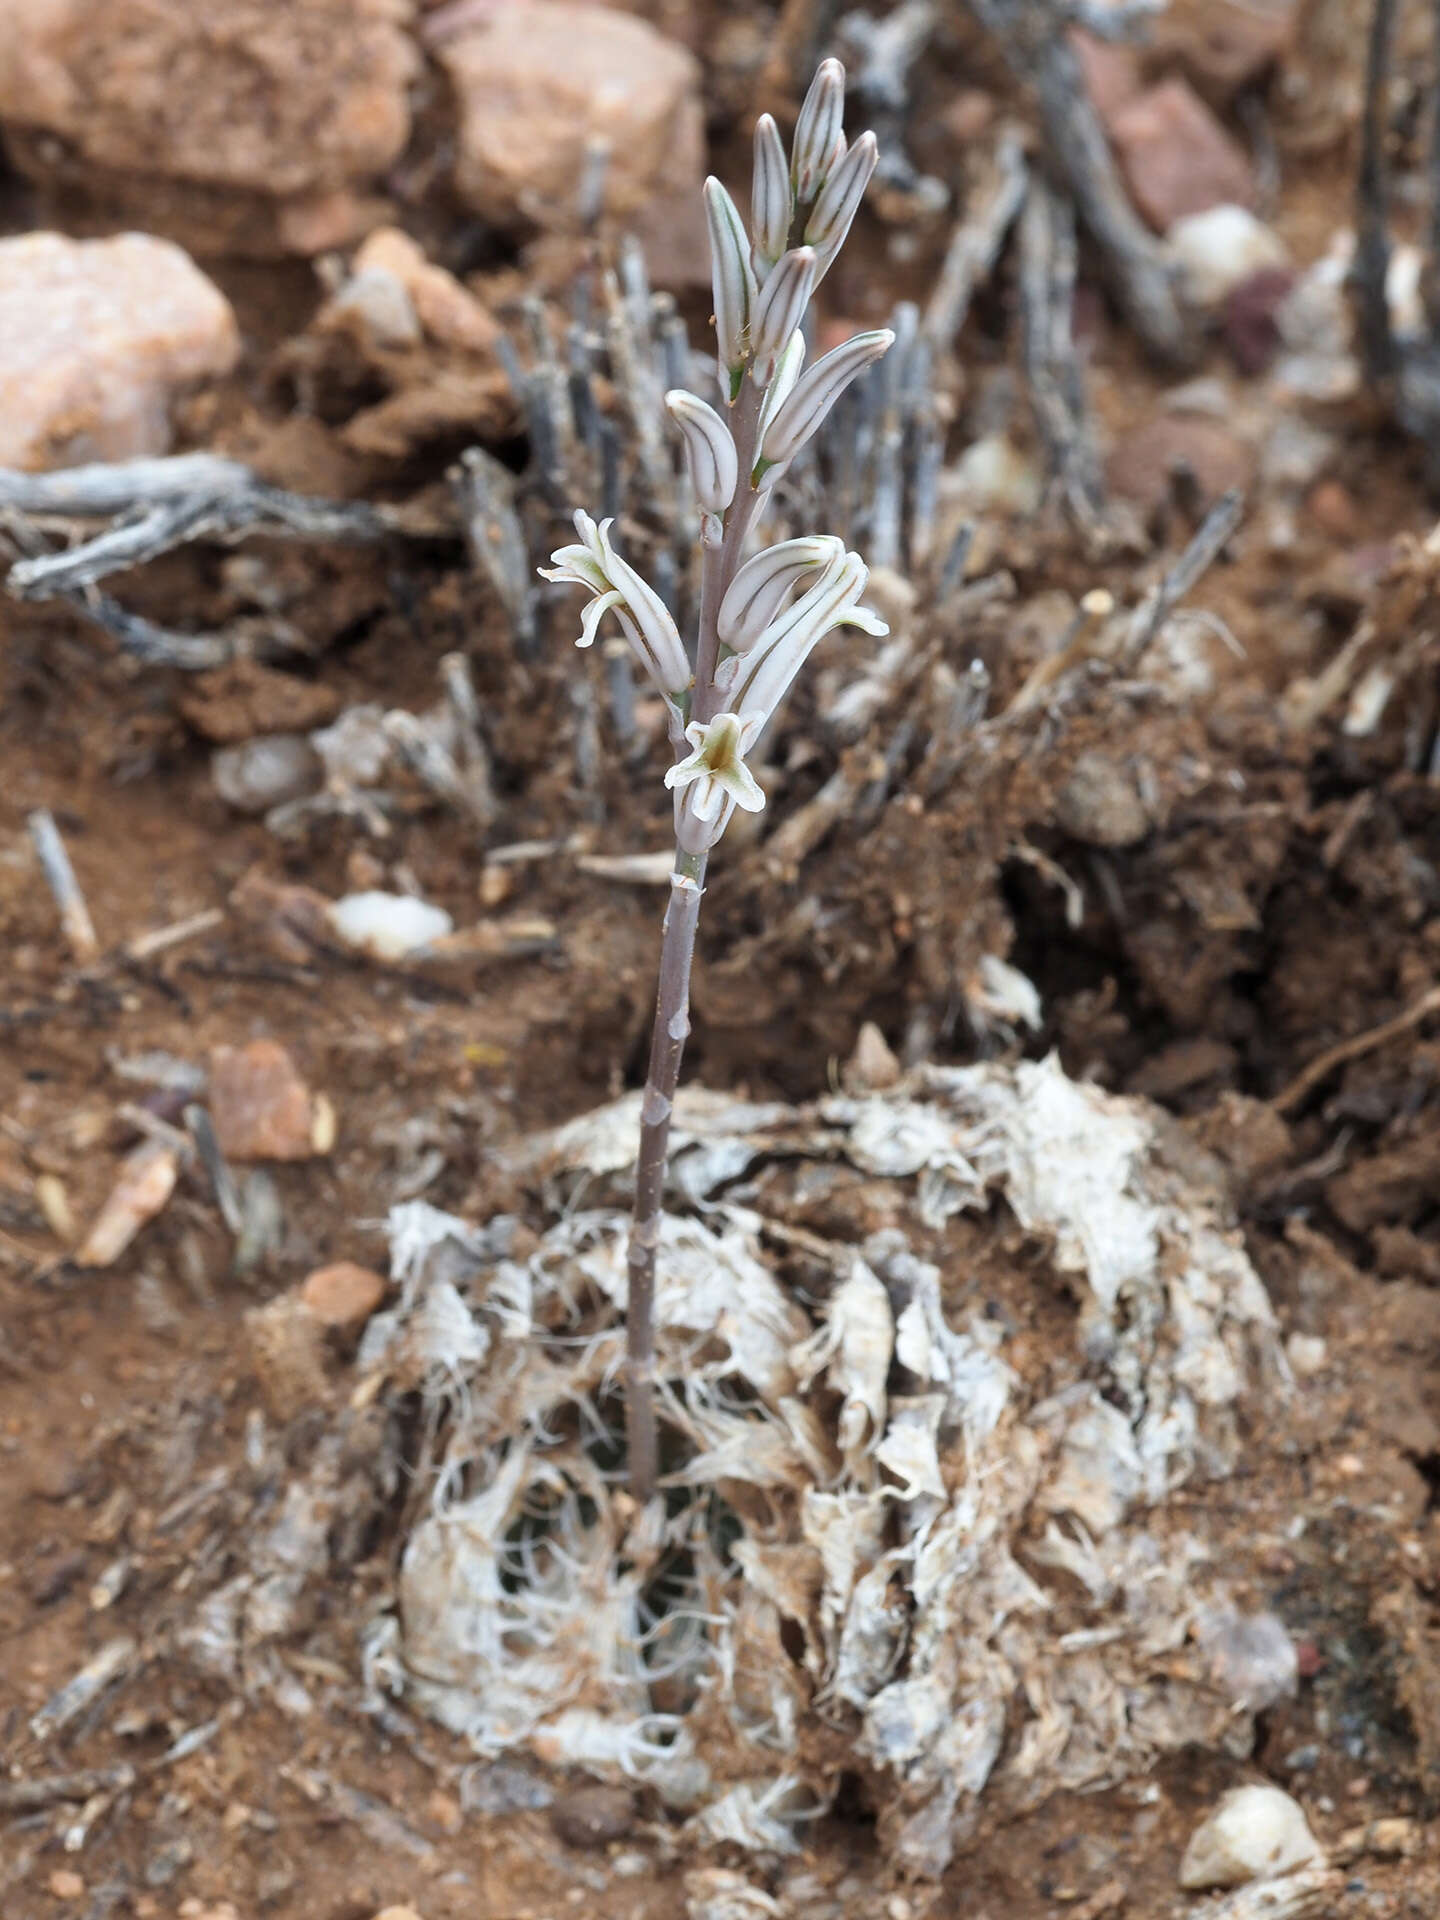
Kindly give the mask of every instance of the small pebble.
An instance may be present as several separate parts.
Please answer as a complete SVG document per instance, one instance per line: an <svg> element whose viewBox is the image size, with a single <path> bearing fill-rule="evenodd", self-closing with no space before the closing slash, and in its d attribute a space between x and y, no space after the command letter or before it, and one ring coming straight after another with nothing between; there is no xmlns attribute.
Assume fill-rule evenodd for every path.
<svg viewBox="0 0 1440 1920"><path fill-rule="evenodd" d="M1260 270L1285 268L1288 258L1282 240L1245 208L1234 204L1223 204L1180 218L1166 234L1167 249L1180 272L1186 297L1195 307L1218 308L1235 289Z"/></svg>
<svg viewBox="0 0 1440 1920"><path fill-rule="evenodd" d="M634 1799L628 1789L597 1784L572 1789L556 1799L549 1811L550 1821L557 1835L567 1844L578 1848L596 1849L623 1838L632 1830L635 1816Z"/></svg>
<svg viewBox="0 0 1440 1920"><path fill-rule="evenodd" d="M220 748L212 755L211 772L217 793L234 811L257 815L312 792L320 783L322 768L319 756L304 735L276 734L252 739L239 745Z"/></svg>
<svg viewBox="0 0 1440 1920"><path fill-rule="evenodd" d="M47 1889L53 1897L67 1901L77 1900L83 1897L86 1890L86 1883L80 1874L70 1869L56 1868L49 1876L46 1882Z"/></svg>
<svg viewBox="0 0 1440 1920"><path fill-rule="evenodd" d="M314 1152L312 1098L288 1051L277 1042L260 1039L241 1047L221 1046L213 1051L210 1064L210 1112L220 1146L227 1158L239 1161L309 1159Z"/></svg>
<svg viewBox="0 0 1440 1920"><path fill-rule="evenodd" d="M1314 1377L1323 1371L1327 1365L1328 1351L1325 1339L1316 1336L1293 1332L1286 1342L1286 1353L1293 1371L1298 1378L1306 1379Z"/></svg>
<svg viewBox="0 0 1440 1920"><path fill-rule="evenodd" d="M1237 1886L1319 1861L1323 1856L1298 1803L1281 1789L1266 1785L1250 1785L1229 1791L1191 1837L1180 1866L1179 1883L1184 1890L1197 1891Z"/></svg>
<svg viewBox="0 0 1440 1920"><path fill-rule="evenodd" d="M381 1275L354 1262L342 1261L312 1271L300 1286L300 1298L308 1310L328 1329L345 1336L357 1336L385 1297L387 1282Z"/></svg>
<svg viewBox="0 0 1440 1920"><path fill-rule="evenodd" d="M854 1050L844 1070L844 1080L848 1089L856 1093L883 1091L895 1087L901 1076L901 1065L876 1023L865 1021L860 1028Z"/></svg>
<svg viewBox="0 0 1440 1920"><path fill-rule="evenodd" d="M348 895L336 902L330 910L330 924L345 943L383 962L396 962L452 933L454 922L446 911L407 895L373 891Z"/></svg>
<svg viewBox="0 0 1440 1920"><path fill-rule="evenodd" d="M1310 494L1307 504L1311 516L1322 532L1337 540L1352 542L1358 537L1360 530L1359 516L1353 496L1341 482L1331 479L1320 482Z"/></svg>

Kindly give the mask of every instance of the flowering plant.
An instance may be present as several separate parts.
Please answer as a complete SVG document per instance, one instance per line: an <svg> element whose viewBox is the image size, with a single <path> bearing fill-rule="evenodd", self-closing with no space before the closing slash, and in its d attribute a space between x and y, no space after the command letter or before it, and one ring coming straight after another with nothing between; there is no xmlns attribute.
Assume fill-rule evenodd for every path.
<svg viewBox="0 0 1440 1920"><path fill-rule="evenodd" d="M756 123L751 235L724 185L711 176L704 191L712 266L720 408L678 388L664 397L679 432L700 517L700 607L693 659L664 601L615 550L610 523L576 512L577 542L556 550L545 579L578 585L589 594L578 645L590 646L603 619L613 617L644 672L665 701L674 760L664 779L674 798L676 855L663 933L657 1008L641 1122L634 1217L628 1258L627 1399L631 1487L643 1504L655 1489L658 1449L653 1399L655 1267L672 1104L689 1024L689 981L707 860L737 808L758 813L766 798L746 761L808 656L829 631L848 624L883 637L887 627L861 604L869 570L837 537L818 535L782 540L745 556L774 486L851 382L894 343L890 330L863 331L807 367L803 323L812 295L843 243L877 161L876 139L869 131L848 146L843 132L844 70L837 60L825 60L801 107L789 156L771 115Z"/></svg>

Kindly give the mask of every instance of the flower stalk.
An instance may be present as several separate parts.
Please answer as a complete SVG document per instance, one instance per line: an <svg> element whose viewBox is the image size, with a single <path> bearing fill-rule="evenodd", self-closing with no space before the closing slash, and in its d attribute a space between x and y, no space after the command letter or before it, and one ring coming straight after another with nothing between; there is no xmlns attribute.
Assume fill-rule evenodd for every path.
<svg viewBox="0 0 1440 1920"><path fill-rule="evenodd" d="M835 628L849 624L883 636L886 626L860 604L869 574L863 560L827 534L785 541L745 557L775 484L852 380L885 352L895 336L886 331L858 335L805 372L802 324L815 287L845 238L875 164L875 140L864 133L848 148L843 131L844 73L839 61L824 61L801 108L791 154L768 115L757 128L752 234L719 180L706 181L705 208L711 248L719 405L677 389L665 398L681 437L700 514L700 606L693 667L664 601L615 550L609 525L576 513L578 543L557 550L543 576L587 591L579 645L591 644L602 621L612 619L667 707L674 759L664 779L673 796L676 853L662 935L655 1019L642 1107L634 1211L627 1261L627 1432L631 1492L643 1506L653 1496L661 1469L655 1406L655 1289L672 1111L688 1032L690 980L708 859L737 808L759 813L767 802L747 760L810 652Z"/></svg>

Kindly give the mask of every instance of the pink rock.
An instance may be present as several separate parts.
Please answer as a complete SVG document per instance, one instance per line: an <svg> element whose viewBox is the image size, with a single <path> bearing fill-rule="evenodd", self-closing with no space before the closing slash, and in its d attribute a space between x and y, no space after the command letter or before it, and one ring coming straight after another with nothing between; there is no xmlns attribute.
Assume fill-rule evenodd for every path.
<svg viewBox="0 0 1440 1920"><path fill-rule="evenodd" d="M170 444L169 406L177 391L232 369L239 355L239 335L229 302L178 247L150 236L127 233L105 241L76 242L54 233L36 232L0 241L0 466L34 469L166 453Z"/></svg>
<svg viewBox="0 0 1440 1920"><path fill-rule="evenodd" d="M423 333L438 343L481 354L493 351L498 332L497 324L482 304L449 271L427 259L422 249L411 237L395 227L383 227L369 236L353 260L355 274L376 270L391 275L406 290Z"/></svg>
<svg viewBox="0 0 1440 1920"><path fill-rule="evenodd" d="M1258 375L1268 367L1281 342L1277 314L1295 284L1295 274L1287 268L1269 267L1250 275L1230 292L1225 303L1223 325L1225 341L1239 369L1247 375Z"/></svg>
<svg viewBox="0 0 1440 1920"><path fill-rule="evenodd" d="M1120 439L1107 462L1107 484L1111 492L1153 510L1170 496L1173 475L1184 467L1195 476L1202 500L1208 503L1233 486L1248 487L1256 465L1250 447L1217 421L1194 415L1161 413Z"/></svg>
<svg viewBox="0 0 1440 1920"><path fill-rule="evenodd" d="M1082 29L1072 29L1069 37L1080 66L1087 93L1101 119L1107 123L1117 110L1141 91L1142 83L1139 54L1132 46L1106 42Z"/></svg>
<svg viewBox="0 0 1440 1920"><path fill-rule="evenodd" d="M401 154L410 133L408 90L420 64L404 25L411 10L404 0L226 0L222 8L181 0L8 0L0 43L0 121L59 135L95 166L145 175L247 188L275 197L333 189L380 174Z"/></svg>
<svg viewBox="0 0 1440 1920"><path fill-rule="evenodd" d="M605 205L613 212L633 212L661 190L700 189L700 67L691 53L630 13L568 0L495 0L494 6L451 8L445 32L435 31L439 57L455 87L459 112L458 191L471 206L492 220L565 227L573 224L588 143L604 140L609 150Z"/></svg>
<svg viewBox="0 0 1440 1920"><path fill-rule="evenodd" d="M1157 231L1165 232L1180 218L1226 203L1252 208L1256 198L1254 177L1244 153L1185 80L1170 79L1126 101L1110 118L1107 126L1123 173L1137 208Z"/></svg>
<svg viewBox="0 0 1440 1920"><path fill-rule="evenodd" d="M384 1299L388 1284L381 1275L354 1262L342 1261L312 1271L301 1285L299 1296L306 1308L325 1327L342 1336L356 1337Z"/></svg>
<svg viewBox="0 0 1440 1920"><path fill-rule="evenodd" d="M275 1041L257 1040L239 1048L224 1046L215 1049L210 1060L210 1111L218 1142L226 1156L237 1161L275 1160L292 1161L310 1158L314 1152L315 1109L311 1094L286 1049Z"/></svg>

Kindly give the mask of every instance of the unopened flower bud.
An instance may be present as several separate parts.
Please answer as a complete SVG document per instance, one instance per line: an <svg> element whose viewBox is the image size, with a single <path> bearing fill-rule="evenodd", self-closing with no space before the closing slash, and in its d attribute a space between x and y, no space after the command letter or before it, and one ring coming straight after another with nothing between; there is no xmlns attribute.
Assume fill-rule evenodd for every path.
<svg viewBox="0 0 1440 1920"><path fill-rule="evenodd" d="M748 348L748 331L757 290L749 257L749 243L741 217L725 187L712 176L706 180L704 191L711 256L714 312L722 387L731 404L738 397Z"/></svg>
<svg viewBox="0 0 1440 1920"><path fill-rule="evenodd" d="M877 163L878 145L874 132L863 133L831 171L806 223L805 241L817 251L817 281L823 276L844 242Z"/></svg>
<svg viewBox="0 0 1440 1920"><path fill-rule="evenodd" d="M756 553L740 567L721 601L717 624L720 641L735 653L746 653L762 638L796 586L811 573L837 561L844 551L842 542L834 535L817 535L781 541Z"/></svg>
<svg viewBox="0 0 1440 1920"><path fill-rule="evenodd" d="M797 201L803 206L816 196L843 148L844 68L838 60L831 58L822 62L808 91L798 116L792 149L791 175Z"/></svg>
<svg viewBox="0 0 1440 1920"><path fill-rule="evenodd" d="M751 348L756 360L756 377L765 385L773 377L776 359L791 337L800 327L815 282L816 258L813 248L803 247L784 254L771 273L758 297L751 325Z"/></svg>
<svg viewBox="0 0 1440 1920"><path fill-rule="evenodd" d="M732 435L724 420L704 401L680 388L665 394L666 407L682 432L692 485L703 514L722 514L734 498L738 477L738 458Z"/></svg>
<svg viewBox="0 0 1440 1920"><path fill-rule="evenodd" d="M763 480L766 471L789 461L814 433L837 400L854 379L888 350L896 337L889 328L860 333L826 355L798 378L787 398L771 413L760 436L755 482Z"/></svg>
<svg viewBox="0 0 1440 1920"><path fill-rule="evenodd" d="M758 280L763 281L786 248L793 211L793 200L789 166L781 136L773 117L766 113L757 120L754 139L754 168L752 188L752 219L754 230L752 258Z"/></svg>

